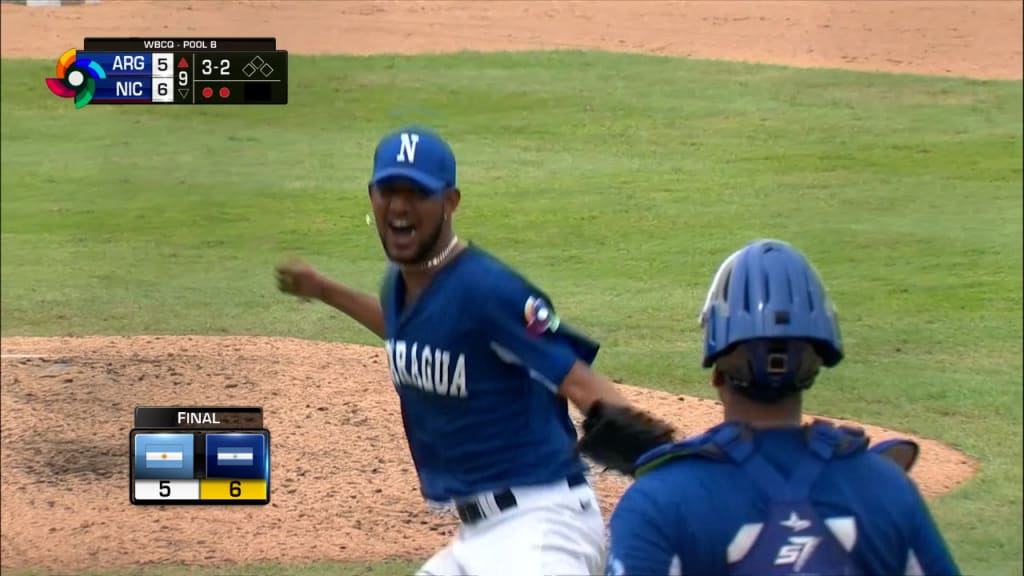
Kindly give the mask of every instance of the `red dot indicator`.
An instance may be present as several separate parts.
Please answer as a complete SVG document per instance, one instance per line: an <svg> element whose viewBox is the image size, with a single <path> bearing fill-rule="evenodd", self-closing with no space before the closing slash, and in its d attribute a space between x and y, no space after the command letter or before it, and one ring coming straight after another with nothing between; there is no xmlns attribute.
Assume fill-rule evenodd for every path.
<svg viewBox="0 0 1024 576"><path fill-rule="evenodd" d="M208 87L204 87L202 93L202 94L204 98L208 98L212 97L213 93L213 92L212 88Z"/></svg>
<svg viewBox="0 0 1024 576"><path fill-rule="evenodd" d="M222 98L227 98L230 96L230 92L229 88L225 86L226 87L221 87L219 91L219 96Z"/></svg>

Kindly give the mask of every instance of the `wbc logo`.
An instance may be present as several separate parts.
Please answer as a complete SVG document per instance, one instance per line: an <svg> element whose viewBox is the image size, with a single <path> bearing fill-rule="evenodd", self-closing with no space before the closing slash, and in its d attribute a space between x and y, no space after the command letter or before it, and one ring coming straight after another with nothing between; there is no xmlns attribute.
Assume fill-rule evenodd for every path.
<svg viewBox="0 0 1024 576"><path fill-rule="evenodd" d="M548 331L555 332L559 325L559 319L547 302L540 297L530 296L527 300L524 306L524 320L528 331L533 334L538 336Z"/></svg>

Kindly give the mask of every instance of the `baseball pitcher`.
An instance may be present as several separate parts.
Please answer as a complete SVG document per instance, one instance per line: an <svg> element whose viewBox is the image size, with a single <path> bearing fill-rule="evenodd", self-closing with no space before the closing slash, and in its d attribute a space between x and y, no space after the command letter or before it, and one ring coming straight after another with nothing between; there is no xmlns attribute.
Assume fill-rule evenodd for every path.
<svg viewBox="0 0 1024 576"><path fill-rule="evenodd" d="M424 499L438 504L453 503L462 522L456 538L421 567L420 575L536 576L597 574L602 570L605 538L604 524L568 411L569 400L586 415L588 428L602 430L595 440L586 435L586 450L595 449L602 459L633 464L642 452L631 446L632 439L672 441L672 428L630 408L610 382L590 369L600 346L559 318L549 295L480 247L460 242L451 222L462 195L456 183L456 160L448 143L430 129L406 128L384 136L376 148L368 193L380 239L389 262L379 295L364 294L323 276L304 262L293 261L277 268L279 289L306 299L317 299L350 316L383 339L393 384L399 398L405 433ZM608 423L630 425L629 435L618 434Z"/></svg>
<svg viewBox="0 0 1024 576"><path fill-rule="evenodd" d="M712 382L723 403L725 422L696 437L658 447L644 454L636 463L635 480L619 502L611 518L606 576L699 574L703 575L952 575L960 573L917 488L905 472L916 457L916 444L896 441L867 449L868 440L859 429L840 428L822 421L802 426L801 394L813 384L821 367L834 367L844 357L837 317L818 274L798 250L781 241L761 240L747 245L727 258L714 276L700 319L705 335L704 368L712 368Z"/></svg>

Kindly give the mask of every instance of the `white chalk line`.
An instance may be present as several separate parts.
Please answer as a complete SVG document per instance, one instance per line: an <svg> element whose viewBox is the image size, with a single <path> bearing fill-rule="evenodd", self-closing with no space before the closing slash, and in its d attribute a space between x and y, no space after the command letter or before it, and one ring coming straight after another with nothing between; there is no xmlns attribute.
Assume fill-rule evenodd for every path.
<svg viewBox="0 0 1024 576"><path fill-rule="evenodd" d="M31 358L43 358L50 357L49 355L41 354L0 354L0 359L8 359Z"/></svg>

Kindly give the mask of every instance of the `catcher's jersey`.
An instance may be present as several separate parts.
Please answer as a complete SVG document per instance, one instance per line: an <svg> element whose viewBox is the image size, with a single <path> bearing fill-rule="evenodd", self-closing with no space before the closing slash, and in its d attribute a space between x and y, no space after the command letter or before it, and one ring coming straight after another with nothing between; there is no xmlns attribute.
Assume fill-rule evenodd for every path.
<svg viewBox="0 0 1024 576"><path fill-rule="evenodd" d="M812 513L774 514L755 481L735 462L695 456L669 460L640 475L623 496L612 515L609 528L609 555L606 565L606 576L699 574L704 576L727 575L731 570L750 573L772 573L787 567L786 573L801 574L801 565L813 566L820 538L808 537L814 515L836 533L840 542L862 574L889 575L953 575L959 572L916 486L896 464L877 454L865 451L850 456L828 460L811 486L807 505ZM753 451L787 480L811 451L803 429L759 430L753 437ZM830 560L838 564L839 552Z"/></svg>
<svg viewBox="0 0 1024 576"><path fill-rule="evenodd" d="M439 271L419 297L404 309L404 283L396 268L387 270L380 295L385 321L385 346L393 383L399 395L404 428L425 499L439 502L506 487L553 482L586 471L576 449L576 430L570 418L566 400L555 392L577 359L591 364L598 351L598 344L577 333L559 320L548 296L483 249L470 245Z"/></svg>

